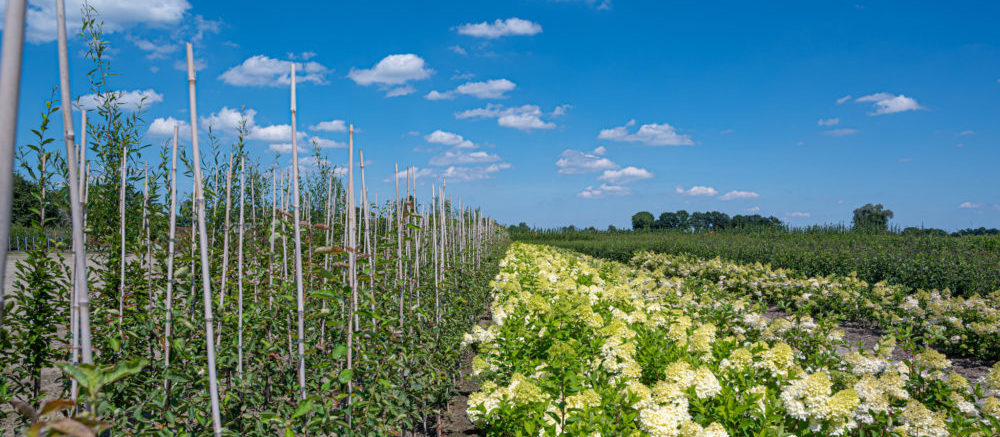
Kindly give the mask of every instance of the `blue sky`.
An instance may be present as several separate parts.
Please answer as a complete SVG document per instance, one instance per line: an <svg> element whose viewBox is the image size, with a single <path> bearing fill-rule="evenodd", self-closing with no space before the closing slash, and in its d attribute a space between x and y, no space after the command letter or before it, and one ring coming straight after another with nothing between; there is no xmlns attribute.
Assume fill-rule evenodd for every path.
<svg viewBox="0 0 1000 437"><path fill-rule="evenodd" d="M383 199L391 196L393 164L417 166L421 194L447 177L450 195L478 205L503 222L539 225L626 226L635 211L704 210L772 215L794 225L849 222L852 208L876 201L895 211L897 225L956 228L1000 225L1000 148L1000 34L994 25L1000 6L993 2L771 2L760 5L738 2L587 0L290 2L190 2L186 0L93 0L103 17L112 47L113 88L147 97L145 142L160 145L172 119L189 121L185 73L175 67L184 60L183 41L194 41L199 65L199 114L230 138L233 110L244 106L254 112L252 154L270 163L277 150L290 150L287 63L299 62L298 126L305 154L311 155L314 136L334 164L346 163L344 122L360 128L354 143L365 151L369 184ZM36 114L58 83L52 3L31 1L18 138L23 144L38 121ZM74 96L85 95L87 63L76 40L71 45ZM78 14L70 13L71 34L78 26ZM79 2L70 0L66 8L75 13Z"/></svg>

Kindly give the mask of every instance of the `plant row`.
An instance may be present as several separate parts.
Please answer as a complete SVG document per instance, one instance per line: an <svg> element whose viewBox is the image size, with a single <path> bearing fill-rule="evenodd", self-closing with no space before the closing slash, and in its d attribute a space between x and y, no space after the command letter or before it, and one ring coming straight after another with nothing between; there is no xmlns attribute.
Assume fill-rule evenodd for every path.
<svg viewBox="0 0 1000 437"><path fill-rule="evenodd" d="M476 349L472 370L482 383L469 399L468 416L489 435L550 435L695 436L755 435L784 436L863 435L936 436L961 435L994 435L1000 428L1000 401L994 396L1000 388L1000 367L995 367L983 383L970 381L949 369L950 361L935 350L918 348L907 336L886 335L875 350L859 350L840 356L843 334L832 321L799 316L771 320L761 314L766 306L704 280L663 275L546 246L513 243L494 281L493 323L487 327L476 326L464 339ZM910 352L904 360L892 359L897 348Z"/></svg>

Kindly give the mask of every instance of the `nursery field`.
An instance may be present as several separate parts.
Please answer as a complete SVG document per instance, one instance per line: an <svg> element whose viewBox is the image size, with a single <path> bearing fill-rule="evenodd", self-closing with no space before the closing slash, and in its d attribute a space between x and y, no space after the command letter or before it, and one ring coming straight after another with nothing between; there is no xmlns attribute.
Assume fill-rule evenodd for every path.
<svg viewBox="0 0 1000 437"><path fill-rule="evenodd" d="M472 371L482 383L469 398L468 416L489 435L559 435L712 436L739 435L891 435L908 436L995 435L1000 429L1000 403L995 396L1000 388L1000 365L974 381L953 370L947 356L928 346L913 331L920 331L920 317L902 319L869 349L849 344L835 320L823 316L837 311L823 289L834 295L848 292L822 278L786 285L780 295L773 295L780 272L746 270L731 264L643 253L626 264L603 260L547 246L513 243L493 284L492 325L476 327L464 340L476 349ZM771 298L793 302L788 313L768 311ZM924 309L919 299L906 307L915 314ZM996 311L995 301L976 303Z"/></svg>
<svg viewBox="0 0 1000 437"><path fill-rule="evenodd" d="M590 233L583 232L535 233L518 233L513 236L520 241L555 245L606 259L627 262L638 251L650 251L674 255L685 254L708 259L716 257L742 263L764 263L772 266L795 270L805 276L848 275L855 273L859 279L872 283L884 281L914 289L939 290L949 289L953 294L967 297L977 294L983 296L1000 290L1000 236L917 236L844 232L835 233L821 232L776 232L722 232L716 233L632 232Z"/></svg>

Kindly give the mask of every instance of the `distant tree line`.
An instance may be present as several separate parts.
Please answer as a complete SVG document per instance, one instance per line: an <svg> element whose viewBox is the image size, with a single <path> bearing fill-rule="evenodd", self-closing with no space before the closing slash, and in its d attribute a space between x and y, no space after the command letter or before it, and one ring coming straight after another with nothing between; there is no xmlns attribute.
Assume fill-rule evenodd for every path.
<svg viewBox="0 0 1000 437"><path fill-rule="evenodd" d="M719 211L699 212L688 213L685 209L674 212L662 212L658 218L654 219L652 213L646 211L638 212L632 216L632 230L677 230L686 232L713 231L732 229L751 229L780 228L785 225L776 217L765 217L758 214L750 215L736 215L731 217L727 214Z"/></svg>

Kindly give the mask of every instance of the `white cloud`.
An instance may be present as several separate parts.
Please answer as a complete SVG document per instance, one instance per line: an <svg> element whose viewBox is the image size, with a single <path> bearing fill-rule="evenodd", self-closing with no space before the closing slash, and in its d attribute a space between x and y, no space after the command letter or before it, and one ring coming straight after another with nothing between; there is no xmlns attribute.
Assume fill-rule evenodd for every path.
<svg viewBox="0 0 1000 437"><path fill-rule="evenodd" d="M290 154L292 150L292 144L288 143L279 143L277 144L270 144L269 149L274 152L282 154ZM307 150L300 144L298 146L298 152L301 156Z"/></svg>
<svg viewBox="0 0 1000 437"><path fill-rule="evenodd" d="M168 117L166 118L156 118L150 125L147 134L153 136L173 136L175 126L179 127L179 134L183 136L186 132L190 136L190 126L188 122L181 120L174 119L173 117Z"/></svg>
<svg viewBox="0 0 1000 437"><path fill-rule="evenodd" d="M806 218L811 217L811 213L807 212L803 212L797 211L796 212L792 212L785 214L790 217L802 218Z"/></svg>
<svg viewBox="0 0 1000 437"><path fill-rule="evenodd" d="M187 0L90 0L87 2L99 12L105 34L115 33L137 26L146 26L160 28L165 28L179 24L192 6ZM29 42L38 44L54 41L57 33L56 14L56 6L54 1L30 0L26 15L26 38ZM84 0L68 0L66 6L66 21L70 32L74 32L74 26L78 26L81 21L81 8ZM5 16L7 1L0 3L0 24Z"/></svg>
<svg viewBox="0 0 1000 437"><path fill-rule="evenodd" d="M818 125L821 126L833 126L839 124L840 120L839 118L828 118L826 119L819 119L818 121Z"/></svg>
<svg viewBox="0 0 1000 437"><path fill-rule="evenodd" d="M207 117L201 117L200 121L202 129L207 129L210 125L213 130L234 133L240 128L243 118L246 117L246 126L249 129L255 126L255 119L256 111L252 109L246 109L244 114L239 110L230 108L225 106L217 112L211 114ZM279 139L278 141L290 141L290 133L288 138Z"/></svg>
<svg viewBox="0 0 1000 437"><path fill-rule="evenodd" d="M719 192L712 187L704 186L694 186L689 189L685 190L682 186L677 186L675 191L679 194L695 197L693 196L705 196L709 197L714 196Z"/></svg>
<svg viewBox="0 0 1000 437"><path fill-rule="evenodd" d="M977 209L982 207L984 205L981 203L976 203L965 201L967 202L960 203L959 208L966 209Z"/></svg>
<svg viewBox="0 0 1000 437"><path fill-rule="evenodd" d="M842 104L848 102L852 97L851 95L847 95L837 99L836 102L838 104Z"/></svg>
<svg viewBox="0 0 1000 437"><path fill-rule="evenodd" d="M889 93L880 92L855 99L855 102L873 102L873 105L876 110L868 115L882 115L921 109L925 109L918 104L916 100L901 94L897 96Z"/></svg>
<svg viewBox="0 0 1000 437"><path fill-rule="evenodd" d="M241 64L231 68L218 77L229 85L239 86L261 87L266 86L277 87L290 85L290 69L293 61L281 60L262 55L255 55L247 59ZM311 82L317 84L327 84L326 77L329 71L326 67L316 62L295 62L296 68L296 83L303 83Z"/></svg>
<svg viewBox="0 0 1000 437"><path fill-rule="evenodd" d="M525 105L518 107L504 108L504 106L499 104L488 104L487 107L468 110L455 114L456 119L481 118L497 118L498 125L528 131L535 129L551 129L556 127L555 123L543 121L541 118L544 114L537 105Z"/></svg>
<svg viewBox="0 0 1000 437"><path fill-rule="evenodd" d="M427 79L434 71L426 67L424 59L414 54L395 54L387 56L378 62L373 68L367 69L352 68L347 76L356 83L363 86L374 84L384 87L404 84L409 81Z"/></svg>
<svg viewBox="0 0 1000 437"><path fill-rule="evenodd" d="M463 56L468 54L466 50L460 46L458 45L454 45L456 46L450 46L449 49L455 53Z"/></svg>
<svg viewBox="0 0 1000 437"><path fill-rule="evenodd" d="M440 173L439 176L447 181L457 181L462 182L473 181L492 178L492 175L502 170L513 167L508 163L500 162L488 166L466 167L449 167Z"/></svg>
<svg viewBox="0 0 1000 437"><path fill-rule="evenodd" d="M599 146L593 150L592 153L596 155L602 155L606 154L607 150L605 146Z"/></svg>
<svg viewBox="0 0 1000 437"><path fill-rule="evenodd" d="M961 136L974 135L975 133L975 131L971 130L965 130L959 133L956 135Z"/></svg>
<svg viewBox="0 0 1000 437"><path fill-rule="evenodd" d="M291 52L287 54L287 57L292 60L300 60L307 61L318 55L317 53L312 51L306 51L301 53L297 54Z"/></svg>
<svg viewBox="0 0 1000 437"><path fill-rule="evenodd" d="M823 132L824 135L833 136L842 136L853 135L859 133L860 131L856 129L848 128L842 129L835 129L827 130Z"/></svg>
<svg viewBox="0 0 1000 437"><path fill-rule="evenodd" d="M564 115L568 112L569 109L573 108L573 106L569 104L558 105L554 110L553 109L552 116L556 117Z"/></svg>
<svg viewBox="0 0 1000 437"><path fill-rule="evenodd" d="M589 153L577 150L569 149L563 151L560 158L555 164L559 167L558 174L580 174L620 168L619 165L609 159L601 157L605 151L604 147L600 147Z"/></svg>
<svg viewBox="0 0 1000 437"><path fill-rule="evenodd" d="M629 128L635 124L635 120L632 120L624 126L601 130L598 137L600 139L623 142L637 142L653 146L670 146L691 145L695 144L688 135L681 135L677 133L675 128L667 123L659 124L644 124L634 133L629 133Z"/></svg>
<svg viewBox="0 0 1000 437"><path fill-rule="evenodd" d="M630 189L627 187L619 185L601 184L599 187L587 186L584 190L577 194L577 197L589 199L597 199L609 196L623 196L631 193Z"/></svg>
<svg viewBox="0 0 1000 437"><path fill-rule="evenodd" d="M119 104L122 109L135 111L140 108L146 108L152 104L163 101L163 96L152 89L144 90L118 91L112 91L105 95L90 94L79 97L76 107L88 110L94 110L100 107L108 99L112 98Z"/></svg>
<svg viewBox="0 0 1000 437"><path fill-rule="evenodd" d="M254 126L250 127L247 139L253 140L270 141L290 141L292 136L291 131L291 126L286 124L278 124L280 125L258 126ZM299 136L303 136L306 134L299 132Z"/></svg>
<svg viewBox="0 0 1000 437"><path fill-rule="evenodd" d="M412 171L409 174L406 169L401 170L395 174L395 179L404 179L408 177L412 177L415 181L421 178L434 178L434 170L425 168L413 167ZM393 177L391 176L383 180L386 182L392 182Z"/></svg>
<svg viewBox="0 0 1000 437"><path fill-rule="evenodd" d="M435 166L445 166L469 164L480 164L500 161L501 157L495 154L491 154L484 151L480 151L468 152L460 150L447 151L441 155L435 156L430 159L429 164Z"/></svg>
<svg viewBox="0 0 1000 437"><path fill-rule="evenodd" d="M721 200L726 201L737 199L757 198L761 196L755 192L734 190L724 194L718 198Z"/></svg>
<svg viewBox="0 0 1000 437"><path fill-rule="evenodd" d="M424 137L427 142L437 144L442 144L459 148L476 148L477 146L472 142L463 138L461 135L440 130L436 130L430 134L429 134Z"/></svg>
<svg viewBox="0 0 1000 437"><path fill-rule="evenodd" d="M396 97L408 95L416 92L416 88L411 85L407 84L402 86L394 87L386 91L386 97Z"/></svg>
<svg viewBox="0 0 1000 437"><path fill-rule="evenodd" d="M612 184L619 185L628 183L639 180L648 179L654 177L653 173L645 169L644 169L631 166L620 169L613 169L605 170L598 179L599 180L608 182Z"/></svg>
<svg viewBox="0 0 1000 437"><path fill-rule="evenodd" d="M336 120L323 121L309 127L310 130L318 131L335 132L344 132L348 129L344 120L338 120L334 119Z"/></svg>
<svg viewBox="0 0 1000 437"><path fill-rule="evenodd" d="M748 208L743 210L743 212L752 214L759 213L761 210L762 209L758 206L753 206L755 207Z"/></svg>
<svg viewBox="0 0 1000 437"><path fill-rule="evenodd" d="M150 60L165 59L170 55L176 52L180 49L180 45L172 42L158 41L154 42L149 40L134 37L129 39L136 47L148 53L145 57Z"/></svg>
<svg viewBox="0 0 1000 437"><path fill-rule="evenodd" d="M464 35L482 38L495 39L503 36L518 35L534 35L542 32L542 27L538 24L528 20L513 17L505 20L498 19L491 23L487 22L475 23L468 23L461 25L456 28L457 32Z"/></svg>
<svg viewBox="0 0 1000 437"><path fill-rule="evenodd" d="M331 148L346 148L347 144L343 142L327 139L316 136L309 137L309 143L315 145L313 146L320 149Z"/></svg>
<svg viewBox="0 0 1000 437"><path fill-rule="evenodd" d="M433 90L424 97L429 100L437 100L452 99L457 95L468 95L483 99L487 99L506 98L505 93L512 90L517 87L515 83L506 79L493 79L493 80L474 82L467 82L450 91L440 92Z"/></svg>

